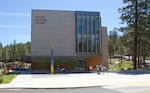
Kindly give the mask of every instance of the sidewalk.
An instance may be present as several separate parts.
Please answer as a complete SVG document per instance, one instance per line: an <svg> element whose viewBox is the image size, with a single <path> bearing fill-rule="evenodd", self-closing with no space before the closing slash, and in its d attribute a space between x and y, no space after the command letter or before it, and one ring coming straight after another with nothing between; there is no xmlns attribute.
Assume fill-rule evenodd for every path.
<svg viewBox="0 0 150 93"><path fill-rule="evenodd" d="M127 74L111 73L107 73L98 75L95 73L79 73L77 74L53 74L55 75L47 74L21 74L16 77L10 84L0 84L0 88L53 88L74 88L85 87L102 86L110 86L127 85L139 85L143 84L146 85L150 85L150 74L143 74L137 75Z"/></svg>

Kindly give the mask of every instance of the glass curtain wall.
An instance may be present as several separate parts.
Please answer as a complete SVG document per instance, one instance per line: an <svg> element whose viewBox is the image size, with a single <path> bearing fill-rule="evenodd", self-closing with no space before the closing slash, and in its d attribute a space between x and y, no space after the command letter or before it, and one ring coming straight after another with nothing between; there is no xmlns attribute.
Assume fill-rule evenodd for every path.
<svg viewBox="0 0 150 93"><path fill-rule="evenodd" d="M82 12L78 11L74 14L76 14L76 52L79 53L100 53L100 30L99 32L100 26L100 18L99 20L100 15L99 12Z"/></svg>

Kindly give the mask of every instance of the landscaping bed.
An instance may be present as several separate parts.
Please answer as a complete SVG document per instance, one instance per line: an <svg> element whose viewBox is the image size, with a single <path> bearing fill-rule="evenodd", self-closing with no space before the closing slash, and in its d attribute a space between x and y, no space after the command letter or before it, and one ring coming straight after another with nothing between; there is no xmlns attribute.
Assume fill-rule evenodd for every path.
<svg viewBox="0 0 150 93"><path fill-rule="evenodd" d="M6 74L2 75L4 74L0 74L0 84L4 84L9 83L17 76L17 74L11 73L9 74L4 75Z"/></svg>

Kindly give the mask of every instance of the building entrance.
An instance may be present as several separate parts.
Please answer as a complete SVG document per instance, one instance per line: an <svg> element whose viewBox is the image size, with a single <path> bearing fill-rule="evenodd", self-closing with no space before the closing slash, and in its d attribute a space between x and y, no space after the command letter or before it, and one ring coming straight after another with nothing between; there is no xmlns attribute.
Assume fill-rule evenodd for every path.
<svg viewBox="0 0 150 93"><path fill-rule="evenodd" d="M85 70L86 66L85 65L85 61L83 60L79 60L77 68L78 66L79 70Z"/></svg>

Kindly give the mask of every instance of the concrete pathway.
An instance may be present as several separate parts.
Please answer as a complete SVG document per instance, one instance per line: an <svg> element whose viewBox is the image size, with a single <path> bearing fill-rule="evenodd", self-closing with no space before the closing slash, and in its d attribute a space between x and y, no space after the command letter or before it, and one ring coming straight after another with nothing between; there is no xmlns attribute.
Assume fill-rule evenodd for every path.
<svg viewBox="0 0 150 93"><path fill-rule="evenodd" d="M98 75L95 73L80 73L76 74L53 74L55 75L47 74L21 74L16 77L10 84L0 84L0 88L70 88L85 87L102 86L111 86L128 85L139 85L143 84L146 85L150 85L150 74L142 74L138 75L128 74L110 73L107 73Z"/></svg>

